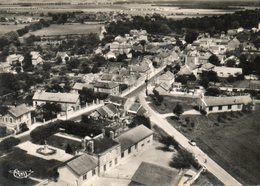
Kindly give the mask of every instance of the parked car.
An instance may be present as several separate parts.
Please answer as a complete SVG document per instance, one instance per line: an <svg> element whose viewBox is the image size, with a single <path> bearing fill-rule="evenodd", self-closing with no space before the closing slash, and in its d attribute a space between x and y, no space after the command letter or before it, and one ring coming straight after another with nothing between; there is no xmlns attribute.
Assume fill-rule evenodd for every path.
<svg viewBox="0 0 260 186"><path fill-rule="evenodd" d="M190 145L195 146L196 146L196 142L192 140L190 140L189 143Z"/></svg>

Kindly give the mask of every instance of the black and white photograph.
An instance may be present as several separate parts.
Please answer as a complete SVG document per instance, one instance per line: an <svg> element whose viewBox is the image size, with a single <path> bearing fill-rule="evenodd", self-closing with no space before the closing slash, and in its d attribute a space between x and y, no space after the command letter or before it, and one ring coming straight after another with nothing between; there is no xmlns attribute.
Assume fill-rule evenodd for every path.
<svg viewBox="0 0 260 186"><path fill-rule="evenodd" d="M255 186L260 185L260 0L0 0L0 186Z"/></svg>

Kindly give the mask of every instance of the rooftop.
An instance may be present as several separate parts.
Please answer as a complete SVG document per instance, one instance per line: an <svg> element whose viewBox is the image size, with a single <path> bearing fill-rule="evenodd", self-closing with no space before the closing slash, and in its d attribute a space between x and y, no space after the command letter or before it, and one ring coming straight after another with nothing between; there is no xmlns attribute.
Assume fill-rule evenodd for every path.
<svg viewBox="0 0 260 186"><path fill-rule="evenodd" d="M110 138L105 137L103 138L99 138L94 140L94 153L96 154L100 154L116 146L119 146L119 143L116 141Z"/></svg>
<svg viewBox="0 0 260 186"><path fill-rule="evenodd" d="M73 159L66 164L69 168L79 176L81 176L88 172L89 171L97 167L98 165L98 160L94 157L87 154L85 154L83 155L78 157L74 159Z"/></svg>
<svg viewBox="0 0 260 186"><path fill-rule="evenodd" d="M158 185L165 186L171 186L178 185L179 182L182 176L183 175L179 175L178 171L176 169L172 169L158 165L150 163L144 162L143 161L133 176L131 180L130 186L138 185L151 186L160 186Z"/></svg>
<svg viewBox="0 0 260 186"><path fill-rule="evenodd" d="M22 104L20 105L10 109L8 112L15 117L19 117L31 111L30 110L30 109L27 108L25 104Z"/></svg>
<svg viewBox="0 0 260 186"><path fill-rule="evenodd" d="M107 101L112 103L116 105L124 105L127 100L126 98L118 96L110 95L107 97Z"/></svg>
<svg viewBox="0 0 260 186"><path fill-rule="evenodd" d="M143 125L140 125L120 135L119 137L115 138L115 140L121 144L121 151L125 151L125 150L139 142L145 138L153 134L153 131L149 129Z"/></svg>
<svg viewBox="0 0 260 186"><path fill-rule="evenodd" d="M101 88L111 89L116 87L119 86L117 83L113 82L96 82L94 85L94 87Z"/></svg>
<svg viewBox="0 0 260 186"><path fill-rule="evenodd" d="M44 92L35 92L35 93L32 99L34 100L47 101L55 102L68 103L75 103L79 100L79 96L78 94L66 93L56 93L46 92L42 91Z"/></svg>
<svg viewBox="0 0 260 186"><path fill-rule="evenodd" d="M252 102L252 98L248 95L244 96L239 96L223 97L218 97L208 96L204 96L204 98L202 98L202 100L206 105L207 106L211 106L226 105L243 104L247 104L251 102Z"/></svg>

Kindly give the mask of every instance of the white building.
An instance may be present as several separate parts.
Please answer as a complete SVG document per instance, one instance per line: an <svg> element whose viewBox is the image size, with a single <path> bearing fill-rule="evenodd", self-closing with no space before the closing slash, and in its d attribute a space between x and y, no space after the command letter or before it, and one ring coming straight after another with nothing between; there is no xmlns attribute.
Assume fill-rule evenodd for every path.
<svg viewBox="0 0 260 186"><path fill-rule="evenodd" d="M40 54L38 53L40 52L32 51L30 53L32 57L32 64L35 66L43 62L43 60Z"/></svg>
<svg viewBox="0 0 260 186"><path fill-rule="evenodd" d="M243 73L242 70L242 68L225 67L223 66L215 66L213 70L215 72L216 72L218 77L222 77L226 78L230 76L232 76L236 77L238 75Z"/></svg>
<svg viewBox="0 0 260 186"><path fill-rule="evenodd" d="M79 95L74 93L55 93L40 91L36 91L32 99L33 101L33 105L34 107L44 105L42 104L51 103L55 103L60 104L63 111L78 110L79 108L80 102Z"/></svg>
<svg viewBox="0 0 260 186"><path fill-rule="evenodd" d="M251 107L246 109L254 110L253 102L252 98L248 95L245 96L241 96L223 97L203 96L202 97L199 101L199 105L202 110L206 111L207 114L214 113L226 112L237 111L241 111L246 107L244 106L253 105L248 107Z"/></svg>
<svg viewBox="0 0 260 186"><path fill-rule="evenodd" d="M24 105L26 104L23 104L12 108L9 110L8 110L7 114L6 114L2 116L0 114L0 123L7 127L7 129L16 131L16 132L20 131L20 128L23 123L25 123L28 127L32 124L31 117L31 110Z"/></svg>

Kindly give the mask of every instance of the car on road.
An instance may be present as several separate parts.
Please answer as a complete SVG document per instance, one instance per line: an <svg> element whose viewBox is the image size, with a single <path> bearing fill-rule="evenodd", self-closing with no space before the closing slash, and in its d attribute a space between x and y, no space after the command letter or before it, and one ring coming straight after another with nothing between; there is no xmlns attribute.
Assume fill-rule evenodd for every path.
<svg viewBox="0 0 260 186"><path fill-rule="evenodd" d="M190 140L189 143L191 146L196 146L196 142L192 140Z"/></svg>

